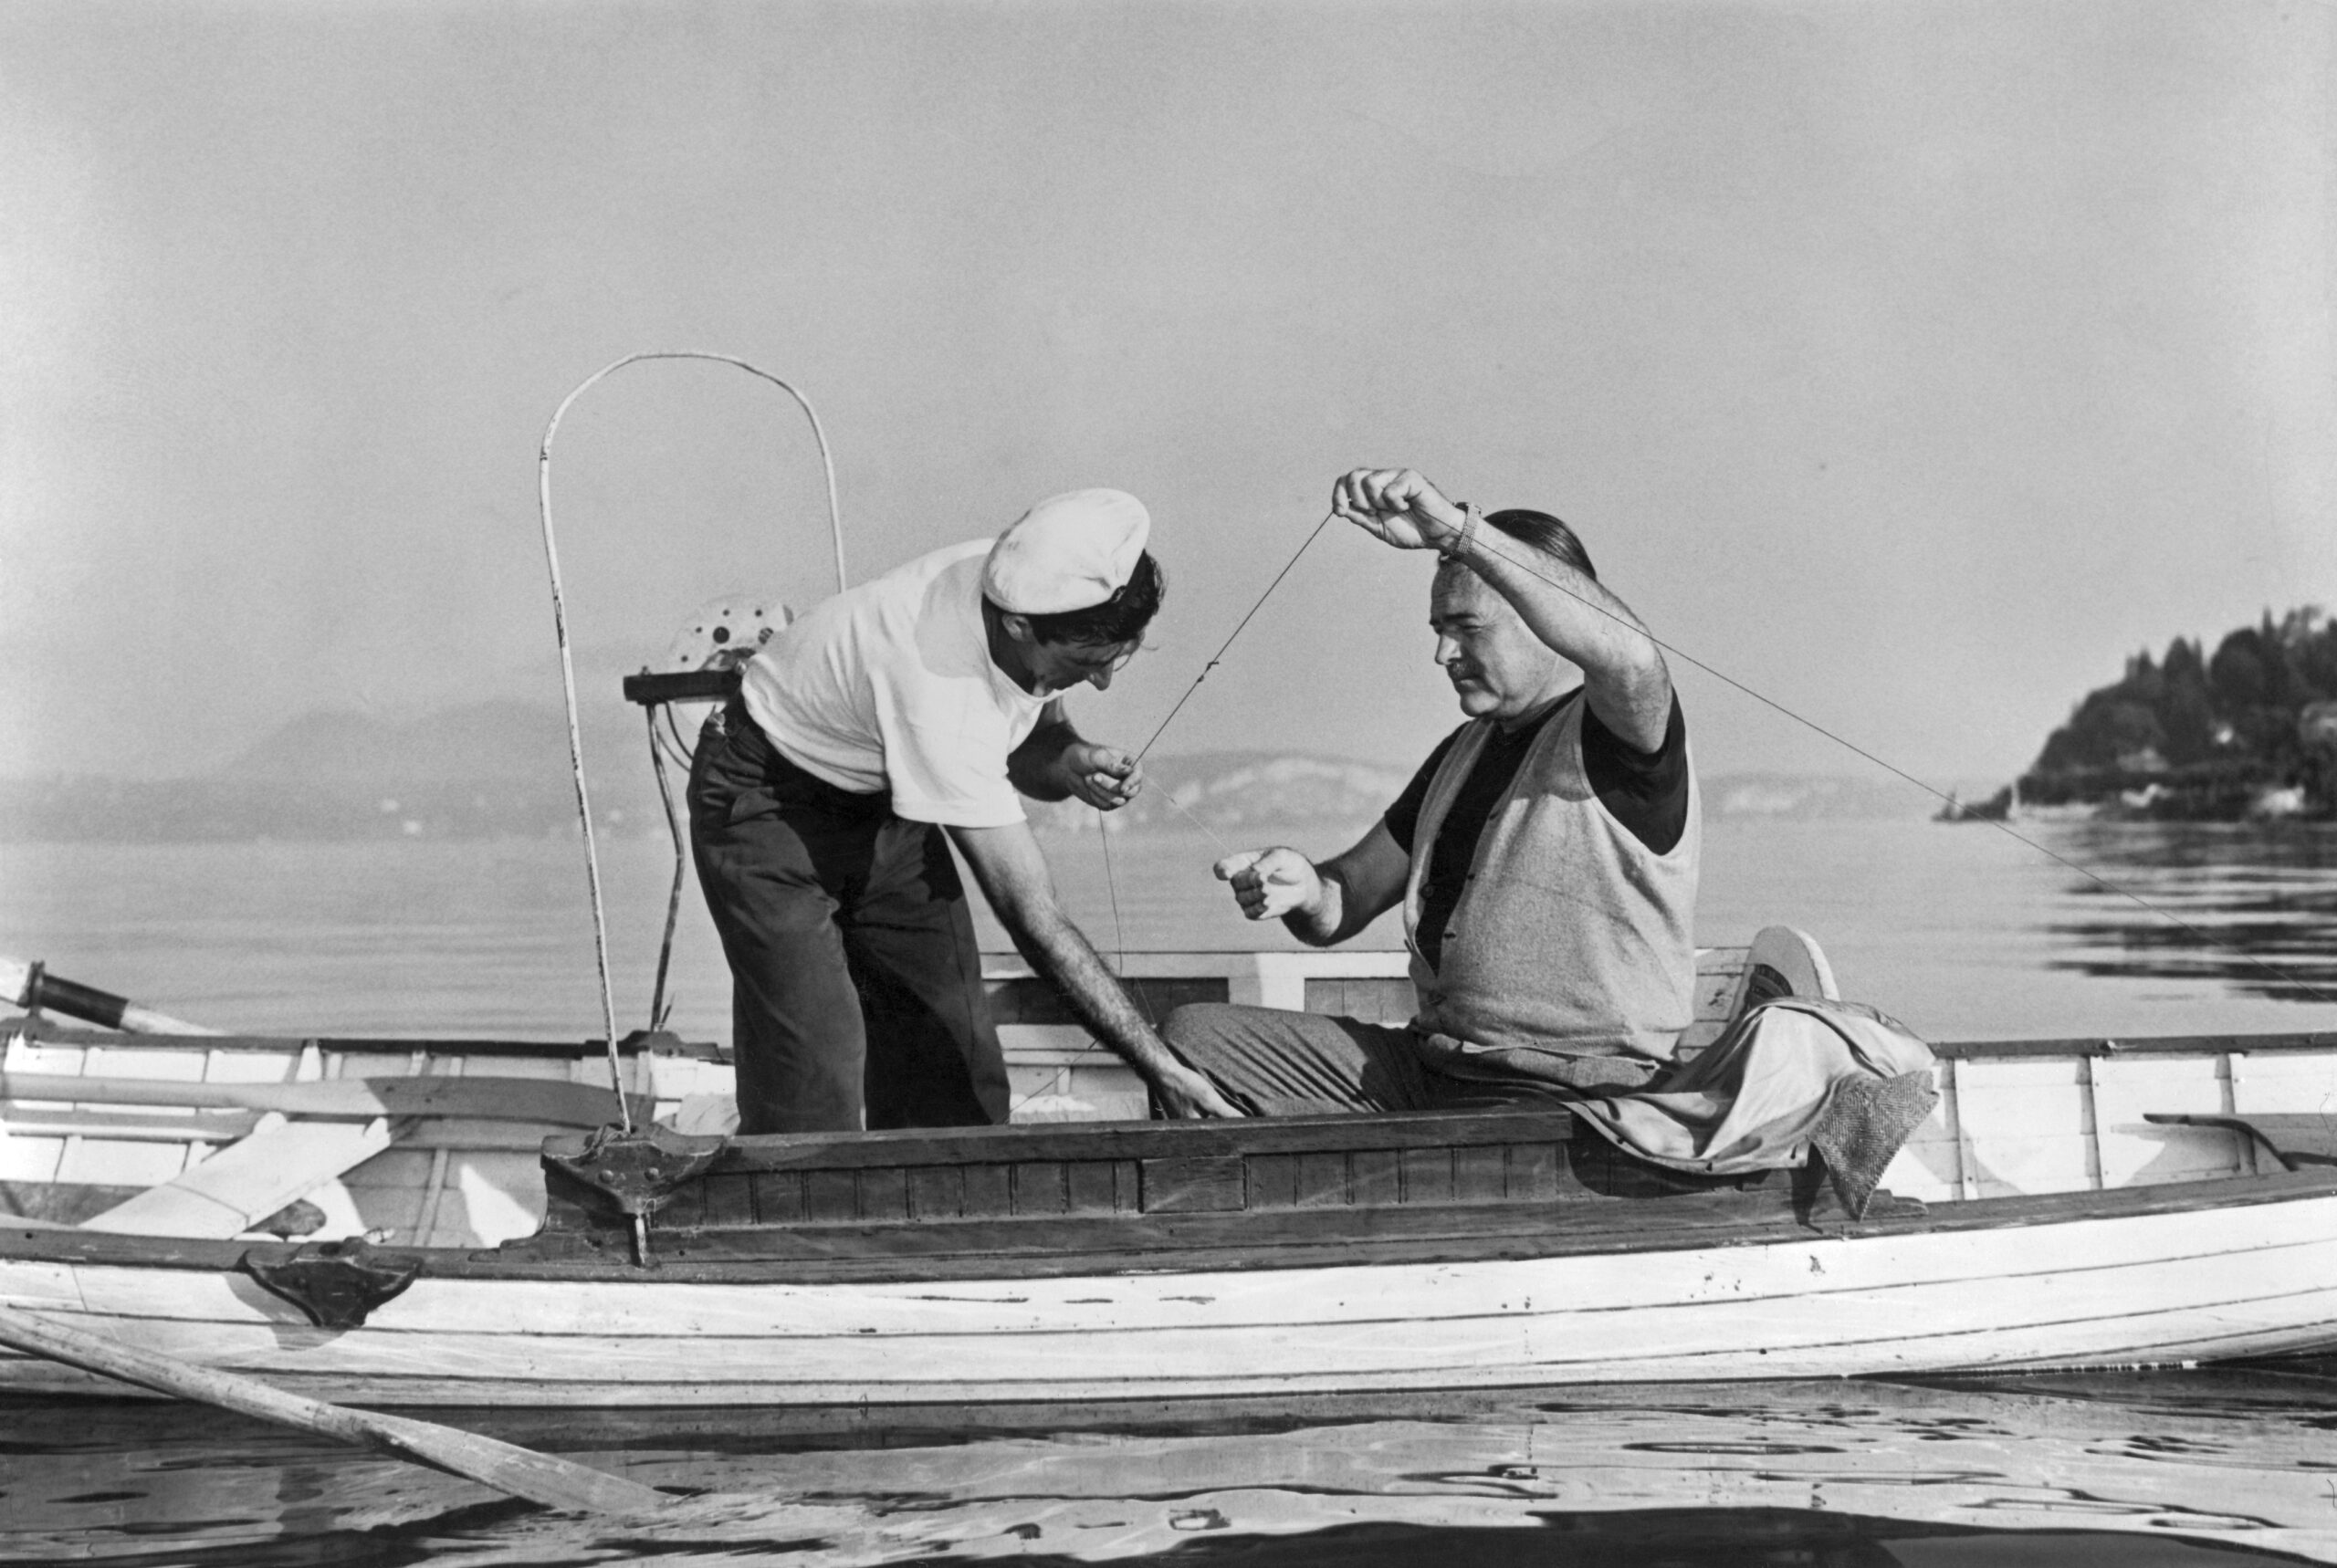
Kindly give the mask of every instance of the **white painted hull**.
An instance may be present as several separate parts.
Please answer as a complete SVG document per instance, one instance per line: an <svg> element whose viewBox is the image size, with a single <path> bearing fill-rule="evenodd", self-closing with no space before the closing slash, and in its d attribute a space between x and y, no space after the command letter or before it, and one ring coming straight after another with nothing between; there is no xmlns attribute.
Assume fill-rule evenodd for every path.
<svg viewBox="0 0 2337 1568"><path fill-rule="evenodd" d="M376 1405L645 1406L892 1405L1317 1395L1640 1381L1756 1379L2172 1363L2337 1346L2337 1195L2320 1190L2280 1201L2004 1227L1507 1260L889 1283L791 1284L425 1277L354 1331L325 1332L241 1275L180 1269L0 1260L0 1301L80 1328L330 1399ZM120 1388L33 1359L0 1357L0 1390L118 1393Z"/></svg>

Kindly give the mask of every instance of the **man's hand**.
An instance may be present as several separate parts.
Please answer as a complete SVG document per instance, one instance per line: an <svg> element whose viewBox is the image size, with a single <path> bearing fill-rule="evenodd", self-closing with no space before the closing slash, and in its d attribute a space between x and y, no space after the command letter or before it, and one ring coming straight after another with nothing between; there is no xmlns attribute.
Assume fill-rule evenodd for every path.
<svg viewBox="0 0 2337 1568"><path fill-rule="evenodd" d="M1133 757L1114 748L1077 739L1064 747L1058 760L1063 784L1079 800L1104 811L1115 810L1131 801L1143 788L1139 766Z"/></svg>
<svg viewBox="0 0 2337 1568"><path fill-rule="evenodd" d="M1460 531L1465 515L1418 472L1409 469L1358 469L1350 472L1335 484L1332 510L1384 542L1404 549L1434 549Z"/></svg>
<svg viewBox="0 0 2337 1568"><path fill-rule="evenodd" d="M1319 904L1324 889L1316 867L1299 852L1284 846L1240 852L1216 862L1211 871L1220 881L1227 881L1248 920L1280 919L1294 911L1310 912Z"/></svg>
<svg viewBox="0 0 2337 1568"><path fill-rule="evenodd" d="M1241 1118L1246 1113L1228 1101L1206 1076L1179 1063L1166 1071L1151 1083L1155 1096L1170 1119Z"/></svg>

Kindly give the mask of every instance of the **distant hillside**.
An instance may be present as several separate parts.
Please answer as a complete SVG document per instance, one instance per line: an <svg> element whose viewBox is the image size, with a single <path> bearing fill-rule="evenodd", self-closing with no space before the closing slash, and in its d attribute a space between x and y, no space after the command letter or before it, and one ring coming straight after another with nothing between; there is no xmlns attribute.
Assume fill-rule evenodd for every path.
<svg viewBox="0 0 2337 1568"><path fill-rule="evenodd" d="M162 841L539 836L576 831L564 716L551 705L496 700L401 723L346 711L298 716L227 766L206 777L166 780L78 778L0 781L0 840L25 841ZM1196 823L1229 839L1263 829L1305 831L1317 837L1360 834L1409 782L1410 766L1257 750L1227 750L1147 759L1149 787L1114 823L1123 831L1191 829ZM1703 781L1707 819L1907 816L1923 809L1920 797L1892 782L1753 774ZM640 710L609 702L586 712L583 737L598 827L612 832L665 835ZM1032 823L1043 833L1095 831L1097 814L1078 803L1032 804ZM686 781L677 769L671 775L677 800Z"/></svg>
<svg viewBox="0 0 2337 1568"><path fill-rule="evenodd" d="M1222 833L1261 822L1309 822L1367 825L1399 794L1410 776L1409 769L1347 759L1250 750L1230 750L1147 759L1149 786L1125 811L1130 830L1152 824L1173 826L1197 821Z"/></svg>
<svg viewBox="0 0 2337 1568"><path fill-rule="evenodd" d="M1346 826L1359 832L1378 817L1410 782L1411 768L1346 759L1251 751L1227 751L1147 760L1149 789L1122 814L1127 828L1188 826L1196 821L1216 832L1228 833L1253 824ZM1935 801L1900 780L1762 773L1709 777L1700 780L1706 820L1912 818L1924 815ZM1083 805L1034 807L1032 819L1045 830L1092 831L1097 814Z"/></svg>
<svg viewBox="0 0 2337 1568"><path fill-rule="evenodd" d="M391 723L351 712L313 712L296 717L218 771L216 779L306 788L361 787L370 789L454 782L531 780L551 767L565 771L568 752L564 716L559 708L545 705L508 700L484 703L439 713L410 723ZM611 714L594 714L596 732L611 730Z"/></svg>
<svg viewBox="0 0 2337 1568"><path fill-rule="evenodd" d="M351 712L316 712L297 716L213 775L167 779L68 777L0 781L0 839L19 841L171 841L538 835L574 831L575 810L564 715L557 706L510 701L475 704L403 724ZM597 822L615 831L665 831L639 712L611 703L587 712L583 737Z"/></svg>
<svg viewBox="0 0 2337 1568"><path fill-rule="evenodd" d="M1907 782L1879 773L1867 778L1753 773L1708 777L1702 781L1706 821L1752 819L1833 820L1904 819L1927 815L1936 802L1933 797Z"/></svg>

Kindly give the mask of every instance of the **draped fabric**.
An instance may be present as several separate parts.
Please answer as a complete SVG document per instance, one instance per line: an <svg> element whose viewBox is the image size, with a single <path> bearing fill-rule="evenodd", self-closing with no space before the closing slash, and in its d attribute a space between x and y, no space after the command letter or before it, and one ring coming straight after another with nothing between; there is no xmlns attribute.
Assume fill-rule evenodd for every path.
<svg viewBox="0 0 2337 1568"><path fill-rule="evenodd" d="M1576 1117L1633 1155L1672 1168L1718 1176L1798 1166L1818 1152L1846 1209L1860 1217L1890 1161L1937 1103L1931 1049L1897 1021L1862 1004L1792 996L1750 1010L1710 1048L1638 1091L1572 1101Z"/></svg>

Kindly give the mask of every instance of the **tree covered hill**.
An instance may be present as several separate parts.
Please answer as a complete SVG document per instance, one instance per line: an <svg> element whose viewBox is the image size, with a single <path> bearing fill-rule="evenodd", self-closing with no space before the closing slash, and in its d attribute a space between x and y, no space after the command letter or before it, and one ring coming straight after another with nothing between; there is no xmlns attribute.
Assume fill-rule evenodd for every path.
<svg viewBox="0 0 2337 1568"><path fill-rule="evenodd" d="M2316 607L2302 607L2226 634L2209 655L2202 643L2176 637L2158 661L2146 649L2131 658L2120 681L2087 694L2018 782L2024 804L2112 804L2162 817L2230 818L2271 811L2328 815L2337 811L2337 627Z"/></svg>

